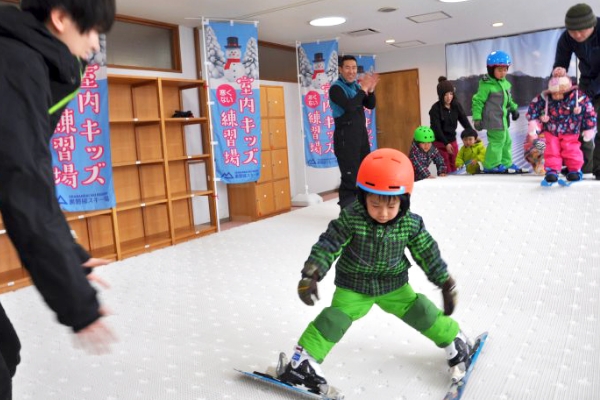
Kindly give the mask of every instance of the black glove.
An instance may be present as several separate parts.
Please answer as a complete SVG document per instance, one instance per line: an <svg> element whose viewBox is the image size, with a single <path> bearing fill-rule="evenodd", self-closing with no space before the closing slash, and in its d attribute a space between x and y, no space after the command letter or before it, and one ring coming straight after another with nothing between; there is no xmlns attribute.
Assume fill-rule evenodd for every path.
<svg viewBox="0 0 600 400"><path fill-rule="evenodd" d="M315 304L315 299L319 300L317 285L319 279L318 270L317 266L308 262L306 262L302 270L302 278L299 282L298 287L298 294L301 300L306 304L311 306Z"/></svg>
<svg viewBox="0 0 600 400"><path fill-rule="evenodd" d="M443 284L442 288L442 292L444 307L444 315L451 315L454 310L457 296L457 292L455 289L455 282L453 278L449 277L447 281Z"/></svg>
<svg viewBox="0 0 600 400"><path fill-rule="evenodd" d="M511 110L511 115L512 121L517 121L520 115L518 111L519 110L513 110L512 112Z"/></svg>
<svg viewBox="0 0 600 400"><path fill-rule="evenodd" d="M483 129L482 122L481 120L476 120L472 122L475 129L479 131Z"/></svg>
<svg viewBox="0 0 600 400"><path fill-rule="evenodd" d="M313 296L319 301L317 282L314 278L304 277L299 281L298 288L298 294L301 300L306 304L311 306L315 304Z"/></svg>

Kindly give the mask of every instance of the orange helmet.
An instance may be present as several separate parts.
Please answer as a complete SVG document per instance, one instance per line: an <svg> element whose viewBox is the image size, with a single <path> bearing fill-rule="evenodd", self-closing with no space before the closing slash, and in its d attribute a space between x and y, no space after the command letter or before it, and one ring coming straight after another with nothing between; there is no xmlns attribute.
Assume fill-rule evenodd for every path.
<svg viewBox="0 0 600 400"><path fill-rule="evenodd" d="M397 150L389 148L382 148L374 151L367 155L362 162L359 168L357 176L357 183L358 187L367 192L383 195L399 195L412 192L414 181L414 169L408 157L401 152Z"/></svg>

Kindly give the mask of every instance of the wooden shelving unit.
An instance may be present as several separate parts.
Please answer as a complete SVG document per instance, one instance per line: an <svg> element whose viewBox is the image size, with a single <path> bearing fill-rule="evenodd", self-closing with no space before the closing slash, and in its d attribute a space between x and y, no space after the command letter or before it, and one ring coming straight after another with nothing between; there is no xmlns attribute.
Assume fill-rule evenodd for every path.
<svg viewBox="0 0 600 400"><path fill-rule="evenodd" d="M109 110L113 179L117 204L113 209L82 213L64 213L80 244L95 257L117 260L178 243L217 231L216 198L210 128L207 109L207 94L204 81L168 78L121 76L109 76ZM26 286L31 282L0 222L0 293ZM174 110L193 110L194 118L172 118Z"/></svg>
<svg viewBox="0 0 600 400"><path fill-rule="evenodd" d="M261 121L261 142L262 146L261 159L261 171L259 181L241 184L228 184L229 212L232 221L252 221L291 210L291 200L285 112L284 93L283 86L265 86L260 87Z"/></svg>

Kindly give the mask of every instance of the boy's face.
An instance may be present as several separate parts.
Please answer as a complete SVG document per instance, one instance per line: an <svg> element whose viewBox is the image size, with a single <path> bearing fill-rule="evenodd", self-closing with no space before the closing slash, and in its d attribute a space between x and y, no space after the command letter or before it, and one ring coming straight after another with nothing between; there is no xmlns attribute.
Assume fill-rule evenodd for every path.
<svg viewBox="0 0 600 400"><path fill-rule="evenodd" d="M81 33L79 28L69 14L59 9L55 9L51 13L50 19L47 24L50 31L61 41L67 46L73 55L85 60L89 59L93 53L99 51L100 48L98 31L94 29Z"/></svg>
<svg viewBox="0 0 600 400"><path fill-rule="evenodd" d="M475 137L471 136L469 136L462 139L463 141L464 146L468 148L469 147L473 146L476 140Z"/></svg>
<svg viewBox="0 0 600 400"><path fill-rule="evenodd" d="M508 72L508 67L506 66L498 66L494 67L494 78L499 79L497 80L504 79Z"/></svg>
<svg viewBox="0 0 600 400"><path fill-rule="evenodd" d="M369 216L379 223L384 224L395 218L398 214L400 209L400 202L399 198L395 197L382 196L372 193L368 193L366 197L366 205Z"/></svg>
<svg viewBox="0 0 600 400"><path fill-rule="evenodd" d="M567 31L568 33L576 42L581 43L587 40L592 34L595 28L594 27L590 28L581 30L569 30Z"/></svg>
<svg viewBox="0 0 600 400"><path fill-rule="evenodd" d="M355 60L345 60L340 68L342 76L347 82L351 83L355 81L357 76L357 64Z"/></svg>
<svg viewBox="0 0 600 400"><path fill-rule="evenodd" d="M432 143L418 143L418 147L425 152L427 152L431 149L432 145Z"/></svg>

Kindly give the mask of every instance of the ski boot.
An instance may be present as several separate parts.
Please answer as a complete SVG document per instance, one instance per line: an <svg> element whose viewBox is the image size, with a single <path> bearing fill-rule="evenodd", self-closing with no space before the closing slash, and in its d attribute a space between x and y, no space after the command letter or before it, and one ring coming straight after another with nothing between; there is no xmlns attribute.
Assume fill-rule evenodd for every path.
<svg viewBox="0 0 600 400"><path fill-rule="evenodd" d="M449 372L453 382L458 382L465 376L471 361L471 356L473 345L463 332L460 330L453 342L445 348L447 356L447 360L449 367Z"/></svg>
<svg viewBox="0 0 600 400"><path fill-rule="evenodd" d="M329 385L324 377L320 366L313 357L308 354L301 346L297 346L291 360L288 362L286 355L284 353L280 353L279 361L276 369L277 379L292 385L303 385L314 393L323 394L327 393Z"/></svg>
<svg viewBox="0 0 600 400"><path fill-rule="evenodd" d="M541 185L544 186L551 186L557 182L558 180L558 175L556 171L554 170L549 169L546 173L545 178L542 180Z"/></svg>
<svg viewBox="0 0 600 400"><path fill-rule="evenodd" d="M511 166L507 167L506 168L507 173L512 174L518 174L530 172L528 168L521 168L517 166L517 165L513 163Z"/></svg>
<svg viewBox="0 0 600 400"><path fill-rule="evenodd" d="M483 171L484 173L491 174L502 174L507 172L507 169L501 164L493 168L484 168Z"/></svg>
<svg viewBox="0 0 600 400"><path fill-rule="evenodd" d="M574 182L579 181L583 179L583 175L581 171L571 171L567 173L566 176L567 181Z"/></svg>

